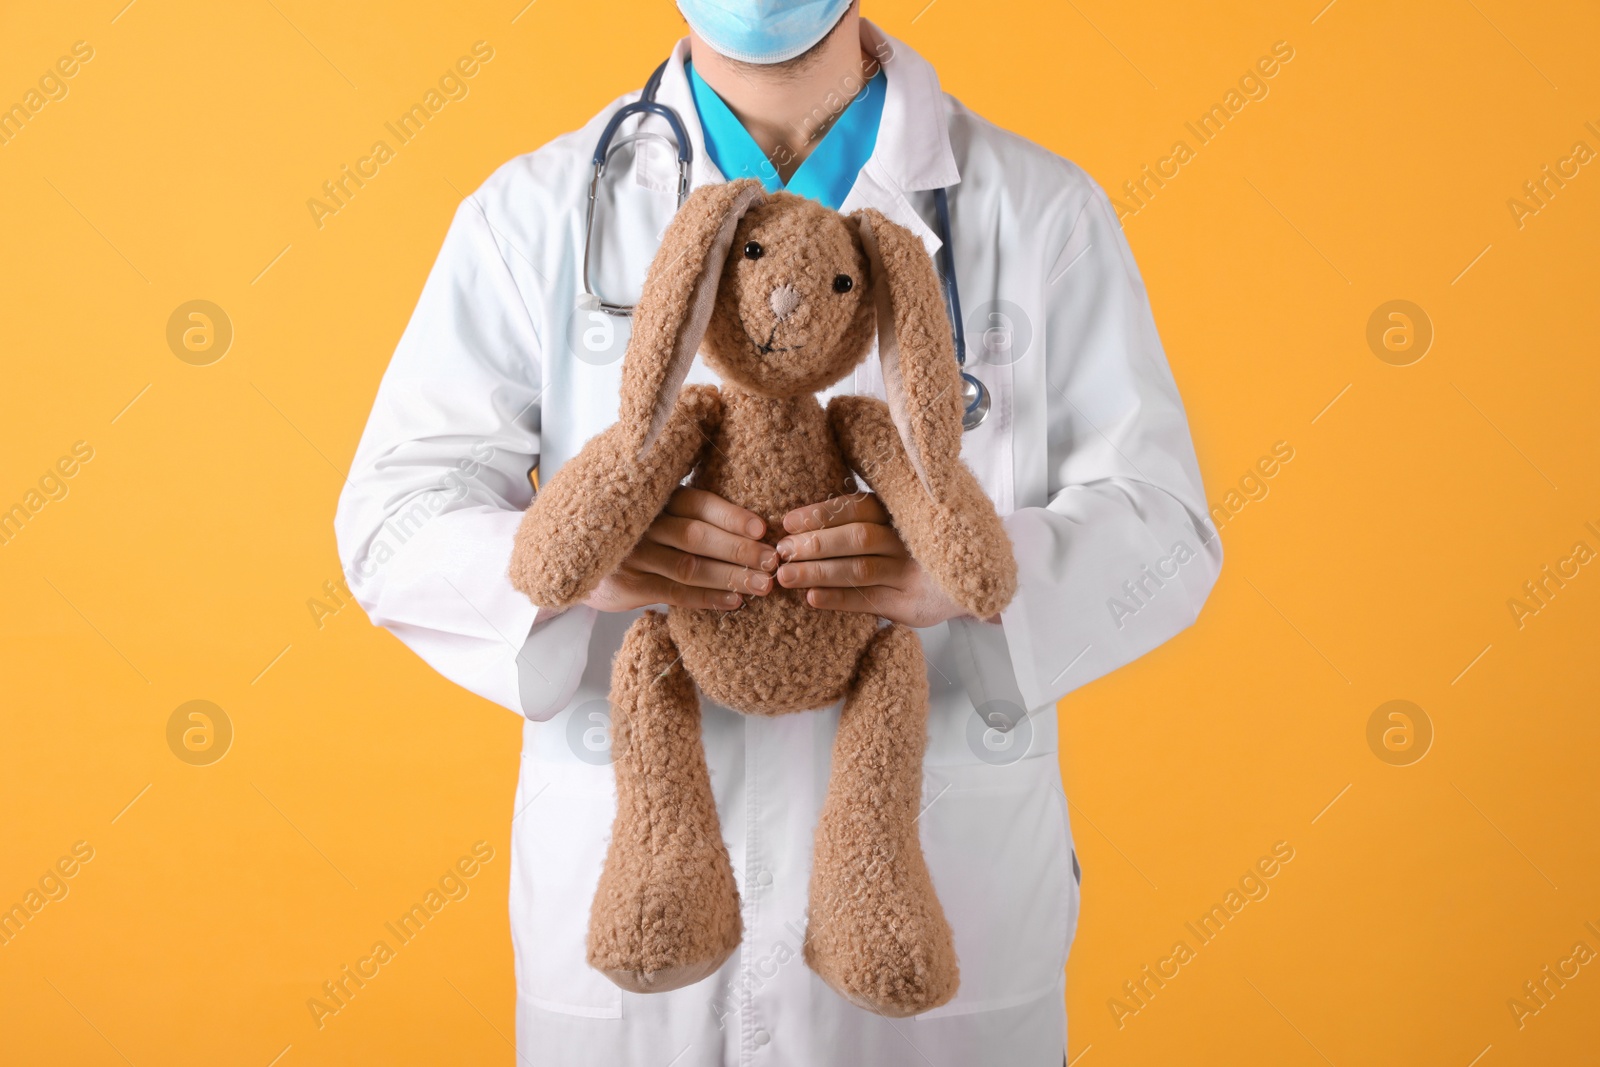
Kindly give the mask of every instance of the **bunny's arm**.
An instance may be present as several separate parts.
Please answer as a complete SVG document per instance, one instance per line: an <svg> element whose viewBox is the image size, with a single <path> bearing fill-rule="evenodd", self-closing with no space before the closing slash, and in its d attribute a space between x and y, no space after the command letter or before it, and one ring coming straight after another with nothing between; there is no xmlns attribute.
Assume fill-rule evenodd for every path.
<svg viewBox="0 0 1600 1067"><path fill-rule="evenodd" d="M993 505L969 469L958 458L934 480L938 496L930 494L912 464L886 404L874 398L848 395L832 398L827 409L829 424L848 465L863 477L883 503L913 557L932 573L942 590L977 618L990 618L1009 603L1016 590L1017 569L1009 537Z"/></svg>
<svg viewBox="0 0 1600 1067"><path fill-rule="evenodd" d="M659 436L643 456L636 458L637 429L620 422L590 440L542 489L525 512L515 538L509 570L512 584L539 607L562 609L582 601L605 578L613 573L635 546L684 477L693 469L722 421L722 402L716 389L707 385L685 387Z"/></svg>

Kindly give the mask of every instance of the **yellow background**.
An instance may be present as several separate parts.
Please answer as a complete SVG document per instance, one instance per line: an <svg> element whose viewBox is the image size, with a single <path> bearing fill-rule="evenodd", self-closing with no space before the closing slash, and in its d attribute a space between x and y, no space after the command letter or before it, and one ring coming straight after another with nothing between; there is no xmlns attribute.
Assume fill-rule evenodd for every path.
<svg viewBox="0 0 1600 1067"><path fill-rule="evenodd" d="M1225 571L1196 629L1062 702L1063 761L1085 873L1083 918L1069 968L1070 1052L1077 1064L1578 1064L1600 1057L1600 963L1591 962L1520 1029L1506 1002L1600 926L1596 767L1600 563L1591 562L1519 629L1506 602L1581 540L1600 550L1597 318L1600 165L1588 165L1519 229L1506 202L1600 124L1599 15L1592 4L1470 0L1156 4L867 0L866 13L936 63L946 87L981 113L1077 161L1112 192L1158 158L1278 40L1296 57L1125 226L1144 273L1215 505L1281 440L1295 455L1224 528ZM0 904L10 905L80 840L95 856L0 954L0 1059L27 1064L512 1063L513 984L505 899L519 720L446 684L351 606L316 624L306 603L339 573L329 520L376 385L458 202L501 162L585 121L605 100L639 83L681 32L669 0L350 4L101 2L6 5L0 16L0 104L17 100L80 39L95 55L0 153L6 255L0 258L0 508L18 501L80 439L95 455L11 543L1 546ZM470 889L319 1032L304 1002L480 839L496 850ZM304 204L479 39L496 50L470 88L319 231ZM1120 1028L1107 1004L1279 840L1296 850L1270 887ZM165 343L168 316L192 298L221 305L236 330L230 352L209 367L180 363ZM1367 318L1392 298L1419 304L1436 331L1425 359L1397 368L1368 349ZM165 731L175 707L213 700L236 729L227 757L200 768L175 759ZM1367 719L1392 698L1423 708L1435 737L1420 763L1391 766L1368 747Z"/></svg>

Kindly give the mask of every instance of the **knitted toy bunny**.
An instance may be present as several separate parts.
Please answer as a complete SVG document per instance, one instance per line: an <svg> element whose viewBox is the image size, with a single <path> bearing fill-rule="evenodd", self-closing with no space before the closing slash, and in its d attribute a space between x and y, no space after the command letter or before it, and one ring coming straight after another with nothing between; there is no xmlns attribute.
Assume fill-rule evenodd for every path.
<svg viewBox="0 0 1600 1067"><path fill-rule="evenodd" d="M746 180L700 188L678 211L647 274L623 368L619 419L558 471L525 512L510 561L511 582L540 607L576 605L621 564L684 478L763 517L774 545L787 511L851 492L856 471L879 496L912 555L950 597L975 616L989 618L1011 601L1017 576L1010 543L992 504L961 460L961 389L938 279L920 239L869 208L847 217L805 199ZM827 794L816 831L804 959L829 986L857 1005L890 1017L921 1013L949 1001L960 981L951 932L931 883L917 829L929 697L924 660L915 631L868 614L813 609L800 591L776 587L735 610L648 610L630 627L614 662L610 697L617 812L587 932L588 961L627 991L666 991L714 973L738 946L742 931L738 892L718 821L702 743L698 693L746 714L777 715L842 704ZM840 380L866 356L876 335L888 400L838 396L824 410L813 395ZM722 379L722 388L682 385L701 345L706 362Z"/></svg>

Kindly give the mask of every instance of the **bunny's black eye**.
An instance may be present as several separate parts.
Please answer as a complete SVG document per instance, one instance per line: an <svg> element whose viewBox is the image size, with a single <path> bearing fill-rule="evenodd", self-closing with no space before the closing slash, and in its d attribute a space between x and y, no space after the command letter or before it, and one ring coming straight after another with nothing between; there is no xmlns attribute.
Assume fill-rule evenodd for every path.
<svg viewBox="0 0 1600 1067"><path fill-rule="evenodd" d="M833 282L833 287L834 291L841 294L849 292L853 287L853 280L848 274L838 274Z"/></svg>
<svg viewBox="0 0 1600 1067"><path fill-rule="evenodd" d="M744 245L744 254L746 258L754 260L760 258L764 253L763 247L758 242L750 241Z"/></svg>

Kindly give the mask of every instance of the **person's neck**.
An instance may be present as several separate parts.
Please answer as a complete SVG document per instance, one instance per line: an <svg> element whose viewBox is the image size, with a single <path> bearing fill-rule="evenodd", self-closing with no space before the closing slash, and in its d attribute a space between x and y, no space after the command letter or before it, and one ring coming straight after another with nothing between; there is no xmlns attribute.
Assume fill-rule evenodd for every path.
<svg viewBox="0 0 1600 1067"><path fill-rule="evenodd" d="M877 61L863 52L860 42L859 16L853 5L833 32L801 62L764 66L739 62L720 55L690 29L690 56L695 68L710 87L721 97L778 171L780 179L786 183L846 107L878 71Z"/></svg>

